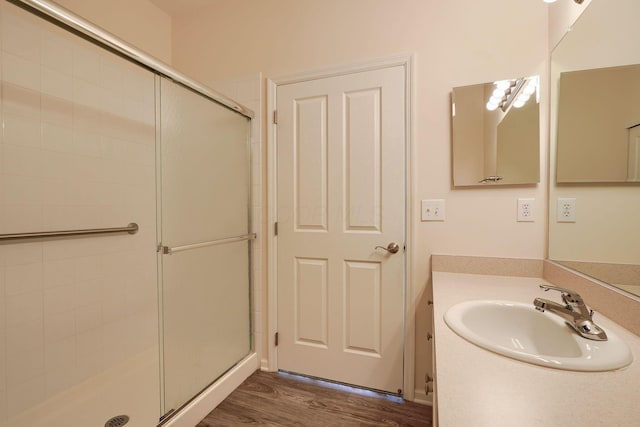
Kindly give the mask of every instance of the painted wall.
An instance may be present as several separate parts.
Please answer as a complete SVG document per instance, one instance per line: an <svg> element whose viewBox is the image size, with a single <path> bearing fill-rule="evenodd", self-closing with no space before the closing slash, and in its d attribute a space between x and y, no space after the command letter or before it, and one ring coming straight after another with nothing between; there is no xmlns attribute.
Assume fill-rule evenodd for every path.
<svg viewBox="0 0 640 427"><path fill-rule="evenodd" d="M172 57L171 39L172 25L171 17L148 0L55 0L55 2L112 33L131 44L167 63L171 63Z"/></svg>
<svg viewBox="0 0 640 427"><path fill-rule="evenodd" d="M571 1L560 1L550 4L549 5L548 28L549 30L548 35L549 49L552 50L559 42L569 30L586 8L591 2L591 0L585 0L581 5Z"/></svg>
<svg viewBox="0 0 640 427"><path fill-rule="evenodd" d="M413 202L413 281L410 285L418 306L416 340L416 388L420 389L426 371L430 370L431 358L426 336L432 326L427 301L430 290L430 255L434 253L533 258L543 258L545 254L545 184L503 188L452 189L450 129L450 90L455 87L524 75L545 74L547 51L547 6L541 1L516 2L505 0L488 0L484 2L416 0L329 0L320 2L307 0L221 0L209 8L175 18L173 27L174 65L185 73L205 82L229 79L261 71L265 77L280 77L299 72L405 53L414 53L416 59L412 198ZM447 221L426 223L419 221L420 199L445 198ZM535 198L536 223L516 223L516 200L520 197ZM543 141L540 159L546 159L546 141ZM546 176L545 162L541 162L541 176ZM540 129L545 129L546 123L543 119ZM546 80L541 90L546 94Z"/></svg>

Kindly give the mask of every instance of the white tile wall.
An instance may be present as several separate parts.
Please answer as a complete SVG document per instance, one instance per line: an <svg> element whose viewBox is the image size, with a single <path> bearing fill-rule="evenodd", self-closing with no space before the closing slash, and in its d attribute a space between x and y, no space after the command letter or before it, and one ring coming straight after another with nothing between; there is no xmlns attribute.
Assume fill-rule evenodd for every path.
<svg viewBox="0 0 640 427"><path fill-rule="evenodd" d="M137 234L0 245L0 425L42 425L25 419L34 408L54 398L58 406L74 405L63 398L107 371L123 384L103 400L125 412L139 397L128 393L139 385L130 382L137 376L154 379L144 388L159 397L157 356L135 365L146 371L142 376L123 369L145 351L158 355L155 189L155 96L153 75L3 1L0 7L0 59L2 135L0 141L0 233L123 226L135 220L141 228ZM155 421L159 415L159 405L146 417ZM103 425L106 419L99 418L92 424Z"/></svg>

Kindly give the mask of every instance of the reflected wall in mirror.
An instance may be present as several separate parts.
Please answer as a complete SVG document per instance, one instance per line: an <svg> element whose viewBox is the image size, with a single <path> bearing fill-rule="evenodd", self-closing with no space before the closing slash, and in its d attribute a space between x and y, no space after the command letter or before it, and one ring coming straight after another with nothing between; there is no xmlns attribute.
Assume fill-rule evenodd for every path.
<svg viewBox="0 0 640 427"><path fill-rule="evenodd" d="M559 92L557 145L557 182L562 183L595 182L640 182L640 80L640 65L623 66L565 72L560 75Z"/></svg>
<svg viewBox="0 0 640 427"><path fill-rule="evenodd" d="M455 186L518 184L530 184L539 182L539 76L520 78L454 88L452 92L452 128L453 180Z"/></svg>
<svg viewBox="0 0 640 427"><path fill-rule="evenodd" d="M594 0L554 50L551 59L551 152L550 166L552 173L557 172L558 176L551 176L549 226L549 258L624 290L640 296L640 187L635 183L626 182L634 167L628 153L635 148L628 140L636 140L634 124L640 121L637 106L630 106L628 111L618 111L616 103L627 103L602 99L604 92L616 93L620 97L631 95L636 104L640 78L622 81L622 74L635 74L640 60L640 28L637 24L637 18L640 14L640 2L636 0ZM605 145L599 148L582 144L587 136L568 136L565 110L579 108L601 111L596 116L608 116L608 124L592 130ZM576 98L563 99L573 76L587 78L609 72L618 73L616 77L608 77L604 87L592 88ZM562 162L577 170L604 169L606 164L616 164L610 169L617 170L617 178L609 180L589 178L573 178L573 183L559 182L570 180L564 174ZM557 211L560 198L572 198L576 200L576 222L560 222L562 214ZM592 150L599 156L589 168L578 165ZM582 116L574 119L587 128L593 117ZM622 136L616 137L611 133L601 133L606 126ZM574 145L573 151L561 146L566 142Z"/></svg>

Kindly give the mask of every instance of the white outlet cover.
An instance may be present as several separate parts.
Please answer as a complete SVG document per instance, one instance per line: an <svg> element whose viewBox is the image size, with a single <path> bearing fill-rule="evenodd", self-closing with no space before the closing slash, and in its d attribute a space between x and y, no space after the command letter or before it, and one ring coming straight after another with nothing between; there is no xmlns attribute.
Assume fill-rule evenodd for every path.
<svg viewBox="0 0 640 427"><path fill-rule="evenodd" d="M535 208L535 199L531 198L519 198L517 205L517 222L534 222L535 220L534 214Z"/></svg>
<svg viewBox="0 0 640 427"><path fill-rule="evenodd" d="M569 222L571 223L576 222L576 198L557 198L557 222Z"/></svg>

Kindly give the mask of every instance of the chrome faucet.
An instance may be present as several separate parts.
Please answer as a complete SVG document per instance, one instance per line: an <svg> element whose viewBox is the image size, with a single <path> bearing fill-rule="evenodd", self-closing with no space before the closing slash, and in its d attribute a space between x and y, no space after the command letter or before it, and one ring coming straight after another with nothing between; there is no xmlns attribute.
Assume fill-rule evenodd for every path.
<svg viewBox="0 0 640 427"><path fill-rule="evenodd" d="M552 290L560 292L564 305L545 299L539 298L535 298L533 302L536 309L541 312L548 311L563 318L569 326L573 328L578 334L585 338L600 341L606 341L607 337L605 331L593 322L592 318L594 311L588 308L579 294L574 291L558 287L545 285L540 285L540 288L546 291Z"/></svg>

